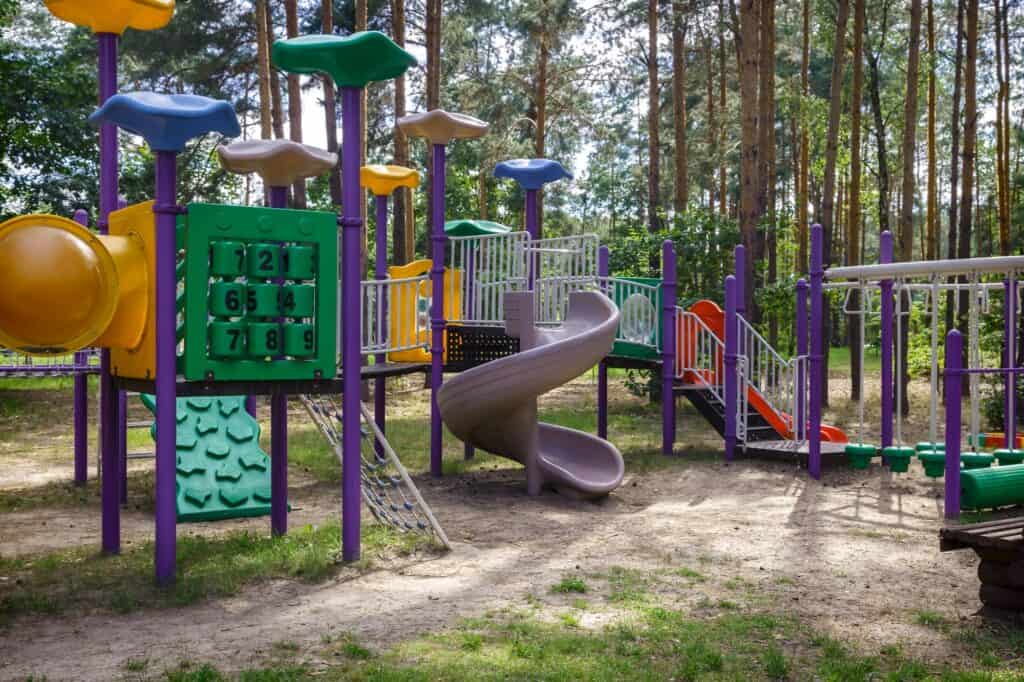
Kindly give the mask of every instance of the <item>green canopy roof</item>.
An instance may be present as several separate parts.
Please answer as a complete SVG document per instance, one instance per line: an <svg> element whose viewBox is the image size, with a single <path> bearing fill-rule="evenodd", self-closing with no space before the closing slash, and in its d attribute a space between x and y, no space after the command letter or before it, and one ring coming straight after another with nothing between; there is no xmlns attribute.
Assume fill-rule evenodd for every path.
<svg viewBox="0 0 1024 682"><path fill-rule="evenodd" d="M510 233L513 230L509 227L492 221L484 220L459 219L445 222L445 233L449 236L479 236Z"/></svg>

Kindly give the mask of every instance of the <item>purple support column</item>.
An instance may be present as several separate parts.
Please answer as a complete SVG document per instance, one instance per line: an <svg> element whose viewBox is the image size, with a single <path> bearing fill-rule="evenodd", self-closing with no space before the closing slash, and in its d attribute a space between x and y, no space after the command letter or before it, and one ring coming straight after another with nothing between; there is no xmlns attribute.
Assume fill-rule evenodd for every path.
<svg viewBox="0 0 1024 682"><path fill-rule="evenodd" d="M387 230L388 196L381 195L375 197L376 209L375 244L376 249L375 266L375 276L378 281L387 279ZM377 377L374 383L375 421L381 432L385 434L386 416L386 380L382 377ZM375 355L375 362L382 365L386 360L386 356L383 352ZM379 442L375 442L375 450L380 457L384 455L383 447ZM387 299L380 303L383 310L387 310ZM381 296L387 296L383 290Z"/></svg>
<svg viewBox="0 0 1024 682"><path fill-rule="evenodd" d="M120 553L120 485L121 477L116 435L118 402L110 371L110 350L102 349L99 378L100 451L102 478L101 484L102 548L105 553ZM118 162L117 127L111 124L104 124L100 130L100 202L97 226L101 234L108 234L108 216L115 209L118 196ZM118 35L109 33L97 34L98 50L99 104L103 103L117 92L118 84L117 66L118 54ZM175 306L172 299L171 310Z"/></svg>
<svg viewBox="0 0 1024 682"><path fill-rule="evenodd" d="M725 303L724 356L725 375L724 379L725 401L725 456L727 461L731 461L734 457L737 440L737 421L738 388L737 365L738 361L736 325L737 281L735 276L730 275L725 278Z"/></svg>
<svg viewBox="0 0 1024 682"><path fill-rule="evenodd" d="M360 256L362 219L361 208L362 192L359 181L360 164L361 88L342 87L343 138L342 159L343 197L342 240L342 313L339 322L342 342L343 394L343 560L358 561L360 554L361 472L360 393L361 389L360 318Z"/></svg>
<svg viewBox="0 0 1024 682"><path fill-rule="evenodd" d="M816 224L811 227L810 294L810 341L809 370L810 392L809 398L808 471L812 479L821 480L821 418L823 398L822 393L822 385L824 350L824 340L821 333L824 310L823 281L824 277L823 254L823 228Z"/></svg>
<svg viewBox="0 0 1024 682"><path fill-rule="evenodd" d="M174 582L176 569L176 384L176 217L178 210L176 203L176 153L159 150L156 154L156 186L154 211L156 216L156 413L155 556L156 578L159 584Z"/></svg>
<svg viewBox="0 0 1024 682"><path fill-rule="evenodd" d="M894 322L893 284L891 280L884 280L880 282L881 348L881 448L890 447L893 443L894 398L893 389L893 332ZM887 231L880 235L880 263L887 264L893 262L893 237L891 232Z"/></svg>
<svg viewBox="0 0 1024 682"><path fill-rule="evenodd" d="M257 403L255 395L247 395L245 401L245 408L248 414L255 419L257 418Z"/></svg>
<svg viewBox="0 0 1024 682"><path fill-rule="evenodd" d="M279 536L286 534L288 525L288 443L287 439L288 421L287 409L288 405L288 394L282 389L273 391L270 397L271 415L271 523L272 535ZM287 207L288 188L273 185L269 190L271 208L282 209ZM251 399L255 407L255 396L247 396L247 405Z"/></svg>
<svg viewBox="0 0 1024 682"><path fill-rule="evenodd" d="M598 365L597 423L597 436L603 439L607 439L608 431L608 369L605 361L603 358ZM603 278L609 277L609 248L604 245L599 248L598 257L598 277ZM610 291L605 295L611 295Z"/></svg>
<svg viewBox="0 0 1024 682"><path fill-rule="evenodd" d="M127 504L128 490L128 477L127 473L128 459L127 436L127 395L125 391L117 391L116 403L117 407L113 422L116 426L116 433L115 437L117 449L117 455L120 466L119 474L120 484L120 501L122 505Z"/></svg>
<svg viewBox="0 0 1024 682"><path fill-rule="evenodd" d="M74 452L74 480L77 485L83 485L87 482L88 454L88 376L82 372L74 375L73 400ZM89 219L87 211L80 209L74 212L74 220L81 225L88 226ZM74 365L79 366L85 365L85 354L80 352L75 354Z"/></svg>
<svg viewBox="0 0 1024 682"><path fill-rule="evenodd" d="M962 367L962 334L954 328L947 335L945 353L945 413L946 417L945 432L946 455L945 460L945 497L944 514L946 519L958 519L960 511L961 404L961 392L962 388L960 371Z"/></svg>
<svg viewBox="0 0 1024 682"><path fill-rule="evenodd" d="M444 227L445 205L446 157L444 144L433 144L433 175L430 180L432 221L433 229L431 237L432 250L431 287L432 292L431 309L431 450L430 455L432 476L439 478L442 474L442 422L437 400L437 395L443 380L443 345L445 324L443 279L444 273L445 238Z"/></svg>
<svg viewBox="0 0 1024 682"><path fill-rule="evenodd" d="M527 189L525 192L525 205L524 209L526 230L529 235L531 240L537 240L539 236L538 189ZM534 290L534 284L537 276L538 264L538 254L531 251L531 256L528 265L528 285L530 290Z"/></svg>
<svg viewBox="0 0 1024 682"><path fill-rule="evenodd" d="M808 341L808 282L802 278L796 283L796 328L795 328L797 357L805 357L809 354ZM794 411L794 437L799 440L807 437L807 416L804 412L804 399L807 388L806 363L802 362L798 364L795 389L797 398Z"/></svg>
<svg viewBox="0 0 1024 682"><path fill-rule="evenodd" d="M1006 368L1013 369L1015 365L1016 355L1015 351L1016 337L1017 282L1011 274L1004 284L1004 355ZM1016 424L1017 420L1015 398L1016 374L1011 371L1006 374L1004 381L1004 428L1006 448L1012 449L1016 448Z"/></svg>
<svg viewBox="0 0 1024 682"><path fill-rule="evenodd" d="M676 431L674 383L676 346L675 336L676 271L676 259L674 245L670 239L665 239L662 246L662 337L661 341L662 367L662 409L663 429L662 450L664 455L672 455Z"/></svg>

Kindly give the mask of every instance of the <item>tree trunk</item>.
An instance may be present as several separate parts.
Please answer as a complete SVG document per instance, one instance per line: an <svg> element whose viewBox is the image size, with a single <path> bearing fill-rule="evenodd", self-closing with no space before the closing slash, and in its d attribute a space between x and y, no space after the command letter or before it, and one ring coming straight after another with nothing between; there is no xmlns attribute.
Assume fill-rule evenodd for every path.
<svg viewBox="0 0 1024 682"><path fill-rule="evenodd" d="M257 54L259 89L261 139L270 139L272 135L270 82L270 65L267 35L267 0L256 0L255 18L257 39Z"/></svg>
<svg viewBox="0 0 1024 682"><path fill-rule="evenodd" d="M278 71L271 66L269 70L269 74L271 97L271 116L275 139L284 139L284 120L281 85ZM273 11L269 6L265 15L266 23L266 39L268 52L276 39L276 33L273 21Z"/></svg>
<svg viewBox="0 0 1024 682"><path fill-rule="evenodd" d="M754 255L760 260L767 256L767 284L775 285L777 275L776 220L776 187L775 72L776 68L775 53L775 0L761 0L760 70L759 79L759 133L761 154L760 185L763 192L764 202L760 214L767 217L767 230L760 241L761 253ZM777 321L774 315L769 325L769 336L773 346L777 343Z"/></svg>
<svg viewBox="0 0 1024 682"><path fill-rule="evenodd" d="M823 250L826 261L830 261L832 250L831 236L834 226L834 203L839 129L841 122L841 111L847 25L849 10L849 0L839 0L837 7L836 27L831 78L829 116L826 143L823 196L821 213L824 236ZM828 372L822 372L823 394L823 403L828 404ZM823 316L823 328L821 332L824 339L831 339L828 316ZM825 344L826 368L830 344Z"/></svg>
<svg viewBox="0 0 1024 682"><path fill-rule="evenodd" d="M996 111L996 175L1000 245L1000 255L1009 255L1011 250L1010 231L1010 191L1009 160L1010 128L1008 124L1009 114L1008 109L1004 109L1004 104L1008 106L1009 84L1008 76L1010 56L1008 45L1004 41L1009 28L1006 22L1008 16L1003 8L1006 4L996 0L995 5L995 31L997 84Z"/></svg>
<svg viewBox="0 0 1024 682"><path fill-rule="evenodd" d="M546 150L547 110L547 96L549 75L548 70L550 54L549 35L545 26L541 30L536 79L536 112L534 150L536 158L545 158ZM538 218L537 223L538 237L543 239L543 188L537 194L537 210Z"/></svg>
<svg viewBox="0 0 1024 682"><path fill-rule="evenodd" d="M956 47L954 65L954 86L952 98L950 185L950 201L948 217L947 259L957 258L959 211L958 199L959 183L960 133L961 127L960 109L962 85L963 39L965 0L958 0L957 7ZM953 291L947 292L945 313L946 329L951 330L954 326L954 300Z"/></svg>
<svg viewBox="0 0 1024 682"><path fill-rule="evenodd" d="M900 250L899 259L905 262L914 260L913 250L914 242L914 219L916 136L918 117L918 93L921 21L922 9L921 0L910 0L910 29L906 77L906 93L904 103L904 122L902 150L903 159L899 240ZM901 341L900 346L901 390L901 406L904 416L908 415L910 410L908 390L909 382L909 371L907 365L909 346L909 316L900 327ZM899 299L899 311L904 314L909 313L907 298L901 295Z"/></svg>
<svg viewBox="0 0 1024 682"><path fill-rule="evenodd" d="M335 84L330 76L323 76L323 86L326 138L327 150L334 153L338 152L336 94ZM332 168L329 175L328 185L332 204L336 207L342 206L342 187L339 162ZM321 11L322 31L326 34L333 34L333 0L322 0Z"/></svg>
<svg viewBox="0 0 1024 682"><path fill-rule="evenodd" d="M687 62L685 48L687 14L684 9L682 0L673 0L672 54L673 60L673 103L675 140L674 161L674 187L673 208L677 215L685 212L688 202L688 171L686 87Z"/></svg>
<svg viewBox="0 0 1024 682"><path fill-rule="evenodd" d="M442 0L426 0L426 16L425 35L427 64L426 65L426 85L425 90L427 111L432 110L440 107L440 93ZM430 182L434 182L432 154L428 148L427 159L427 165ZM427 211L427 229L428 235L433 232L433 217L431 211ZM428 236L426 244L427 257L432 258L432 243Z"/></svg>
<svg viewBox="0 0 1024 682"><path fill-rule="evenodd" d="M800 136L800 153L798 190L796 198L798 241L797 267L800 273L808 273L808 239L809 217L808 213L809 199L808 185L809 173L809 133L805 115L801 113ZM809 84L810 38L810 15L811 11L810 0L803 0L802 17L801 91L804 102L800 108L802 113L810 95Z"/></svg>
<svg viewBox="0 0 1024 682"><path fill-rule="evenodd" d="M938 208L938 179L936 137L936 67L938 59L935 40L934 7L934 0L928 0L927 13L927 35L929 60L927 117L927 217L926 240L926 259L935 260L938 256L939 213Z"/></svg>
<svg viewBox="0 0 1024 682"><path fill-rule="evenodd" d="M719 73L719 104L720 120L718 133L719 142L715 152L718 162L720 214L724 217L728 217L728 202L727 197L728 189L724 149L726 141L727 119L726 113L727 101L727 69L725 39L723 28L724 20L724 0L719 0L718 43Z"/></svg>
<svg viewBox="0 0 1024 682"><path fill-rule="evenodd" d="M879 232L882 233L890 230L889 212L890 208L890 174L888 162L888 158L885 121L881 106L879 63L879 58L877 54L871 54L867 57L871 77L869 81L870 99L874 122L878 171L878 216Z"/></svg>
<svg viewBox="0 0 1024 682"><path fill-rule="evenodd" d="M762 207L758 197L761 184L759 176L760 160L758 121L759 108L758 89L760 51L759 47L760 29L760 0L743 0L740 4L740 30L737 36L737 51L740 56L741 138L741 169L740 224L741 238L745 247L746 259L744 276L745 288L743 294L747 316L757 320L753 294L756 286L753 275L753 264L755 256L759 251L758 226Z"/></svg>
<svg viewBox="0 0 1024 682"><path fill-rule="evenodd" d="M715 191L716 192L714 173L715 171L713 157L717 132L716 131L714 80L714 66L713 43L712 37L709 30L705 40L706 73L707 77L706 81L707 149L704 170L709 195L708 208L708 213L714 213L716 209Z"/></svg>
<svg viewBox="0 0 1024 682"><path fill-rule="evenodd" d="M402 187L397 190L394 195L393 225L392 230L393 258L395 265L404 265L415 259L415 249L413 211L413 195L411 189ZM394 42L401 47L405 48L405 0L391 0ZM394 156L396 165L408 167L410 163L410 151L408 138L396 124L394 128ZM406 116L406 79L403 74L394 80L394 107L396 120Z"/></svg>
<svg viewBox="0 0 1024 682"><path fill-rule="evenodd" d="M360 196L360 212L362 220L361 251L361 271L364 277L368 276L369 270L368 237L368 212L366 194L361 189ZM360 100L360 167L366 165L367 157L368 124L367 119L367 89L363 87ZM368 0L355 0L355 32L362 32L366 30L368 25ZM384 226L375 226L375 229L387 228ZM369 385L364 383L364 387Z"/></svg>
<svg viewBox="0 0 1024 682"><path fill-rule="evenodd" d="M289 74L287 78L288 98L289 136L291 140L299 143L303 142L301 94L300 81L298 74ZM286 24L286 32L288 39L299 36L298 29L297 0L285 0ZM306 179L300 179L293 184L293 200L292 204L294 208L303 209L307 207L306 194Z"/></svg>
<svg viewBox="0 0 1024 682"><path fill-rule="evenodd" d="M977 136L977 57L979 0L967 0L966 11L966 61L964 71L964 89L963 154L961 205L958 241L958 258L966 258L970 256L970 243L972 227L972 213L974 197L975 160ZM967 295L960 297L960 316L965 320Z"/></svg>
<svg viewBox="0 0 1024 682"><path fill-rule="evenodd" d="M659 211L660 205L660 151L659 128L659 108L660 100L658 78L658 0L648 0L647 7L648 35L648 53L647 57L648 75L648 115L647 119L648 135L648 229L653 233L661 228Z"/></svg>
<svg viewBox="0 0 1024 682"><path fill-rule="evenodd" d="M861 204L861 114L863 99L863 41L866 19L866 0L854 0L854 33L852 62L853 74L850 108L850 169L847 265L860 265L862 256L860 250ZM867 317L856 315L847 318L851 376L851 399L858 402L861 398L862 387L861 346L863 341L861 326ZM859 290L854 290L851 294L851 306L855 311L860 309Z"/></svg>

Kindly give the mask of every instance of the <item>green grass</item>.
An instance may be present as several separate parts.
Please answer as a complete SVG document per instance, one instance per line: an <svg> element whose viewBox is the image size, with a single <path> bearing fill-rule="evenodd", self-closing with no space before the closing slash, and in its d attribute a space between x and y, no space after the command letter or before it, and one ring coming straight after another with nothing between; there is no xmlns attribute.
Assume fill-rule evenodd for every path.
<svg viewBox="0 0 1024 682"><path fill-rule="evenodd" d="M850 370L850 355L849 348L845 346L833 347L828 350L828 356L829 372L835 371L841 373L849 374ZM877 346L865 350L864 367L864 371L868 373L876 373L881 371L881 358Z"/></svg>
<svg viewBox="0 0 1024 682"><path fill-rule="evenodd" d="M153 584L153 547L151 543L129 550L118 556L101 556L93 550L76 549L35 556L0 560L0 574L10 578L0 586L0 623L8 624L18 616L33 614L59 614L70 611L103 610L124 613L143 607L173 607L191 604L204 599L235 594L243 587L276 577L311 582L321 582L339 571L340 529L336 522L319 526L293 529L287 536L277 538L245 532L236 532L212 538L181 536L178 541L178 576L173 586L162 590ZM418 536L396 534L374 524L363 528L363 550L366 557L386 548L400 552L410 552L428 542ZM365 559L357 568L368 571L370 563Z"/></svg>
<svg viewBox="0 0 1024 682"><path fill-rule="evenodd" d="M920 610L915 613L915 622L920 625L939 630L945 629L948 625L948 621L945 616L936 612L928 610Z"/></svg>
<svg viewBox="0 0 1024 682"><path fill-rule="evenodd" d="M502 619L470 619L447 631L422 637L366 658L346 656L333 649L315 651L331 662L326 669L309 670L293 667L278 667L242 672L238 680L333 680L385 682L507 680L554 681L577 680L608 682L623 680L818 680L836 682L871 680L945 680L956 682L1020 678L983 670L959 670L928 665L899 655L879 657L859 655L845 643L816 633L796 619L766 613L725 613L712 618L696 618L676 610L640 606L626 610L619 620L594 630L582 628L576 620L561 618L552 623L527 612L507 612ZM185 668L194 676L167 679L222 680L216 670L194 662Z"/></svg>
<svg viewBox="0 0 1024 682"><path fill-rule="evenodd" d="M551 591L557 593L565 593L563 594L576 593L581 594L587 592L587 586L584 580L578 576L566 576L559 582L552 586Z"/></svg>

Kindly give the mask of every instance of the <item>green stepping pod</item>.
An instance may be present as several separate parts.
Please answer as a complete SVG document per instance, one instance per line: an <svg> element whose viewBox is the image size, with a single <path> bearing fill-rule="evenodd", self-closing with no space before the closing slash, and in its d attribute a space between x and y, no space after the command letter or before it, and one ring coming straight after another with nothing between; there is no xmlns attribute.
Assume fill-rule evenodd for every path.
<svg viewBox="0 0 1024 682"><path fill-rule="evenodd" d="M346 37L331 35L312 35L274 42L272 50L272 61L275 66L287 72L310 75L320 73L329 74L339 87L363 88L370 82L390 80L398 77L417 64L416 58L401 48L383 33L376 31L365 31Z"/></svg>
<svg viewBox="0 0 1024 682"><path fill-rule="evenodd" d="M176 462L177 494L176 501L177 517L180 522L221 520L230 518L266 515L270 513L270 474L269 457L259 447L260 426L244 409L244 396L213 398L178 398L177 403L177 433ZM151 411L155 411L155 397L143 394L142 401ZM151 432L155 436L155 425Z"/></svg>
<svg viewBox="0 0 1024 682"><path fill-rule="evenodd" d="M915 453L914 448L907 446L891 446L883 449L882 453L883 458L887 460L891 471L895 473L905 473L909 471L909 466L911 459Z"/></svg>
<svg viewBox="0 0 1024 682"><path fill-rule="evenodd" d="M997 449L994 453L995 458L998 462L1000 466L1020 464L1024 461L1024 450L1020 449L1007 449Z"/></svg>
<svg viewBox="0 0 1024 682"><path fill-rule="evenodd" d="M860 443L862 444L848 444L845 448L845 453L853 469L868 469L871 459L877 455L877 447L873 445Z"/></svg>
<svg viewBox="0 0 1024 682"><path fill-rule="evenodd" d="M945 470L945 452L936 450L926 451L922 450L917 454L922 464L926 476L932 478L940 478L944 476Z"/></svg>

